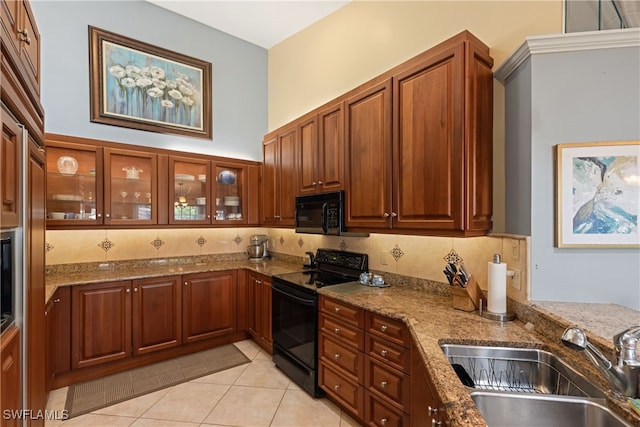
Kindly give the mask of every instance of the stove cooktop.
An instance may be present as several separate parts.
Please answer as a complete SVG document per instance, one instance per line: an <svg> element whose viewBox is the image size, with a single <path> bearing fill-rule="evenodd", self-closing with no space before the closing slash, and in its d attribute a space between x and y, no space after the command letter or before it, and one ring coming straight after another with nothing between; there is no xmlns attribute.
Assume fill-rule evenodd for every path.
<svg viewBox="0 0 640 427"><path fill-rule="evenodd" d="M314 270L308 270L306 271L290 273L274 276L279 280L306 287L314 287L318 288L352 281L358 278Z"/></svg>

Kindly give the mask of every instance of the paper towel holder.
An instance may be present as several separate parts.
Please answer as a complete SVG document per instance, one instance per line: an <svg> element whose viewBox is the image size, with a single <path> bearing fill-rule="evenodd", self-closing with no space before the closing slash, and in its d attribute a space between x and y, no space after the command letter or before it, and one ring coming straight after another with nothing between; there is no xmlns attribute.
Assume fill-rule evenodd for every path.
<svg viewBox="0 0 640 427"><path fill-rule="evenodd" d="M483 310L483 305L484 301L480 298L479 305L479 316L492 320L502 322L513 321L516 317L515 313L511 312L501 313L495 313Z"/></svg>

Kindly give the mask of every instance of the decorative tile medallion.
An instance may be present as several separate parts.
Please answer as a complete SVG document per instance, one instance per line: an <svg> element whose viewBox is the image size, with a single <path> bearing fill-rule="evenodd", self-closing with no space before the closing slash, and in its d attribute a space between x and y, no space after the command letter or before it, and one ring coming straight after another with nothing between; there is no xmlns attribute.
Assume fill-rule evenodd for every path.
<svg viewBox="0 0 640 427"><path fill-rule="evenodd" d="M203 236L200 236L195 242L201 247L205 246L204 245L207 241Z"/></svg>
<svg viewBox="0 0 640 427"><path fill-rule="evenodd" d="M101 242L97 245L100 247L106 252L107 252L116 245L116 244L108 239L106 239Z"/></svg>
<svg viewBox="0 0 640 427"><path fill-rule="evenodd" d="M149 243L156 248L156 250L160 249L165 243L166 242L162 241L158 236L156 239Z"/></svg>
<svg viewBox="0 0 640 427"><path fill-rule="evenodd" d="M284 237L282 235L279 240L280 244L283 245L284 245L285 241Z"/></svg>
<svg viewBox="0 0 640 427"><path fill-rule="evenodd" d="M298 241L298 244L301 249L304 245L304 241L301 237Z"/></svg>
<svg viewBox="0 0 640 427"><path fill-rule="evenodd" d="M340 243L339 248L344 251L345 250L349 247L348 246L345 240L343 239Z"/></svg>
<svg viewBox="0 0 640 427"><path fill-rule="evenodd" d="M48 252L54 249L54 246L48 243L46 243L45 246L45 252Z"/></svg>
<svg viewBox="0 0 640 427"><path fill-rule="evenodd" d="M404 255L404 253L401 249L397 243L392 250L390 252L396 262Z"/></svg>
<svg viewBox="0 0 640 427"><path fill-rule="evenodd" d="M460 264L463 260L461 256L453 249L444 257L444 259L447 263Z"/></svg>
<svg viewBox="0 0 640 427"><path fill-rule="evenodd" d="M239 246L242 243L243 239L239 234L232 240Z"/></svg>

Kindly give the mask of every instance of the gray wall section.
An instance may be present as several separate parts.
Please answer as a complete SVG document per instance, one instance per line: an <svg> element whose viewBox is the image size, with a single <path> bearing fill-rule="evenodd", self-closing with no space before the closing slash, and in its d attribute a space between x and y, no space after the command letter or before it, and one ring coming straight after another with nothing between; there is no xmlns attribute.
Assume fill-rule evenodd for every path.
<svg viewBox="0 0 640 427"><path fill-rule="evenodd" d="M36 0L31 3L42 38L41 61L42 83L42 102L45 109L45 130L50 132L168 149L262 161L261 141L268 128L267 81L267 50L143 1L46 1ZM89 122L89 84L88 25L96 27L212 63L212 90L213 140L187 137L134 130Z"/></svg>
<svg viewBox="0 0 640 427"><path fill-rule="evenodd" d="M516 144L516 150L521 148L515 137L530 142L530 187L518 176L515 168L507 169L507 181L519 182L523 193L530 191L531 208L529 212L521 211L522 218L515 219L507 224L527 225L527 215L531 215L531 300L615 303L640 310L640 249L568 249L554 248L555 209L554 146L561 143L603 141L640 140L640 49L631 47L532 55L525 66L524 72L507 80L507 110L511 111L512 103L525 103L515 124L526 126L530 122L530 135L521 134L510 122L507 126L507 145ZM640 319L630 319L630 323L640 323ZM526 104L530 102L531 110L527 111ZM507 212L511 212L511 207L507 204Z"/></svg>

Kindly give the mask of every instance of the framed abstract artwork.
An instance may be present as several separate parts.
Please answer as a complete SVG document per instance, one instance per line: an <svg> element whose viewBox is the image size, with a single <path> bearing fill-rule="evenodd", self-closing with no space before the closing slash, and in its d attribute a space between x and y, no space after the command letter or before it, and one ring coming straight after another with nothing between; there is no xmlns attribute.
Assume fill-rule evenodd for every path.
<svg viewBox="0 0 640 427"><path fill-rule="evenodd" d="M211 76L212 72L211 63L200 60L90 26L89 33L91 120L93 122L163 133L170 133L208 139L212 138Z"/></svg>
<svg viewBox="0 0 640 427"><path fill-rule="evenodd" d="M640 209L640 141L621 141L619 142L603 142L560 144L556 146L556 247L640 247L640 229L638 216Z"/></svg>

